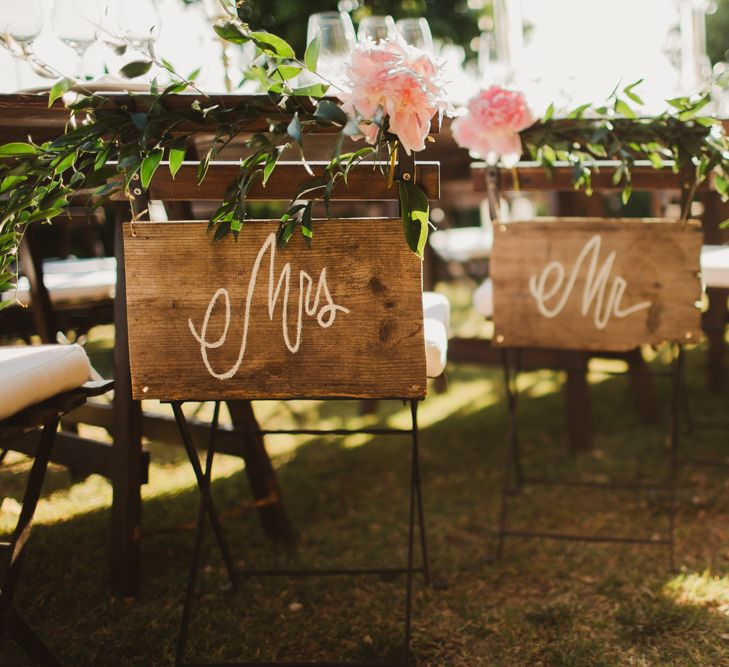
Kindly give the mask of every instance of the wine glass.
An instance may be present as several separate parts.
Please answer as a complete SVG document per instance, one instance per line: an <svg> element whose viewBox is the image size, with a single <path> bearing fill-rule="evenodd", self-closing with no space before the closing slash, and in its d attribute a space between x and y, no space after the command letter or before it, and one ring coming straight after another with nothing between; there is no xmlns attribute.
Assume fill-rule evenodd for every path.
<svg viewBox="0 0 729 667"><path fill-rule="evenodd" d="M83 62L84 56L89 47L96 41L102 18L101 8L97 0L54 0L52 15L51 19L53 28L59 38L66 44L75 51L78 57L77 72L79 78L83 78Z"/></svg>
<svg viewBox="0 0 729 667"><path fill-rule="evenodd" d="M43 67L33 53L32 44L43 28L43 12L40 0L0 0L0 43L14 55L16 82L19 89L22 85L19 59L25 59L34 71L49 78L54 78L56 74Z"/></svg>
<svg viewBox="0 0 729 667"><path fill-rule="evenodd" d="M119 3L118 15L119 27L123 37L135 47L146 47L149 43L153 43L159 37L160 19L156 3L152 0L125 0Z"/></svg>
<svg viewBox="0 0 729 667"><path fill-rule="evenodd" d="M396 29L407 43L429 53L433 54L433 41L431 31L427 20L423 17L417 18L409 18L401 19L396 22Z"/></svg>
<svg viewBox="0 0 729 667"><path fill-rule="evenodd" d="M41 31L43 24L43 12L40 0L0 0L0 33L11 36L14 41L23 46L29 46Z"/></svg>
<svg viewBox="0 0 729 667"><path fill-rule="evenodd" d="M320 39L320 52L316 71L327 81L335 85L342 83L349 58L356 43L355 32L350 16L346 13L334 12L324 12L310 15L307 32L307 43L311 43L318 35Z"/></svg>
<svg viewBox="0 0 729 667"><path fill-rule="evenodd" d="M360 21L357 34L359 42L364 42L369 37L376 42L396 36L396 27L392 16L380 16L376 15L365 17Z"/></svg>

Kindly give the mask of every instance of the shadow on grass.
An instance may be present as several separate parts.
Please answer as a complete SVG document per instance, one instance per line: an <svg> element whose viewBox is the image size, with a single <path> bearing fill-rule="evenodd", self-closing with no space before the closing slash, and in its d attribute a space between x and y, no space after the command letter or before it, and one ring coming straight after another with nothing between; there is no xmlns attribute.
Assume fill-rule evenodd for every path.
<svg viewBox="0 0 729 667"><path fill-rule="evenodd" d="M416 580L414 653L419 665L504 665L723 664L729 662L729 630L724 609L729 607L729 580L723 579L729 557L729 505L721 472L684 469L679 504L678 556L685 573L707 571L719 577L704 598L680 596L659 549L509 540L503 561L492 562L506 424L503 400L483 406L474 396L450 406L448 394L429 398L422 411L443 409L450 416L422 430L423 479L431 558L436 576L448 581L447 591L427 590ZM112 599L107 585L109 510L80 513L71 520L35 527L17 603L66 664L171 664L192 543L191 531L158 534L143 540L143 593L135 602ZM379 579L249 580L234 595L221 589L224 576L209 533L191 631L191 656L202 660L259 659L365 659L396 655L401 645L405 582ZM254 514L232 517L224 524L239 568L277 565L352 566L405 563L409 452L407 437L373 438L362 445L329 438L307 442L279 459L278 477L301 542L296 554L285 554L266 543ZM542 375L525 375L520 417L524 452L529 469L546 474L602 477L664 475L665 430L641 426L631 407L626 379L614 378L592 385L596 448L577 460L566 455L562 392L541 392ZM530 489L514 502L514 525L554 527L591 532L651 533L663 528L663 498L646 494ZM155 495L154 477L144 505L144 528L153 531L189 521L195 516L198 496L189 473L176 491ZM700 351L689 354L688 365L694 412L708 417L723 414L723 402L704 391ZM214 482L214 495L222 513L250 499L244 473L237 471ZM463 367L450 377L454 396L485 375L498 384L498 371ZM685 443L694 452L717 451L717 439L696 433ZM168 449L163 470L186 466L181 449ZM316 414L332 420L353 410L324 403ZM19 655L6 643L0 646L0 664L14 664ZM401 418L399 405L387 405L378 414L380 426L389 417ZM657 386L664 401L669 387Z"/></svg>

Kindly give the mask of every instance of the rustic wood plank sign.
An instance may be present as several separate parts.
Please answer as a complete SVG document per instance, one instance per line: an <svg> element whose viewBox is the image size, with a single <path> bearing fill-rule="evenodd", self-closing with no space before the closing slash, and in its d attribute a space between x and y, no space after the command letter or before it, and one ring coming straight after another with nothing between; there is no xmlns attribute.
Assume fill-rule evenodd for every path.
<svg viewBox="0 0 729 667"><path fill-rule="evenodd" d="M491 269L494 293L494 343L498 346L623 351L645 344L698 341L701 335L700 314L697 303L701 297L700 266L701 232L697 222L682 224L674 221L635 219L586 219L582 218L500 224L495 227Z"/></svg>
<svg viewBox="0 0 729 667"><path fill-rule="evenodd" d="M206 232L207 222L142 222L124 224L124 238L129 338L133 394L135 399L182 400L351 397L356 398L421 398L426 393L426 377L420 261L404 244L400 220L331 220L315 221L315 238L310 250L298 234L284 250L276 246L277 221L249 221L237 242L230 236L215 244Z"/></svg>

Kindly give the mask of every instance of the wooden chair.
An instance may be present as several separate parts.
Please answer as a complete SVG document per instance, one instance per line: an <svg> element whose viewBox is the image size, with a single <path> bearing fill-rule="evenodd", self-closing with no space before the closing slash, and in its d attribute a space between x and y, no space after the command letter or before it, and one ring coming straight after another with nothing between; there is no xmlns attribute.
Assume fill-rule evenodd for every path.
<svg viewBox="0 0 729 667"><path fill-rule="evenodd" d="M116 263L114 257L104 257L99 232L104 220L103 211L97 211L91 218L84 209L71 208L67 217L61 217L53 228L33 224L26 231L19 253L20 277L17 290L0 294L0 301L11 302L0 313L0 325L5 333L12 333L29 341L32 335L37 335L45 344L56 343L57 332L73 330L79 335L86 333L93 325L113 323L113 300L115 291ZM82 231L85 257L80 259L69 255L71 231ZM49 247L54 248L51 259L45 256Z"/></svg>
<svg viewBox="0 0 729 667"><path fill-rule="evenodd" d="M201 494L194 549L177 649L178 664L184 661L204 527L209 519L233 587L241 576L319 576L348 574L349 570L235 570L211 493L211 471L219 428L220 403L250 406L250 400L329 399L399 399L410 404L412 424L408 429L373 428L355 430L265 429L255 422L235 427L255 438L273 434L346 435L354 432L411 437L411 472L407 564L359 569L352 574L406 574L404 648L404 663L409 660L413 573L420 572L429 577L418 456L417 405L426 394L426 375L440 375L446 365L448 302L436 295L422 296L422 263L406 246L400 219L347 219L336 216L341 202L396 201L397 193L372 166L362 165L349 174L349 188L340 183L333 192L333 218L314 221L315 236L310 250L298 232L285 250L276 247L277 220L247 221L236 243L231 236L213 244L205 222L137 222L124 224L126 291L133 397L170 402ZM211 162L205 182L197 186L197 163L184 163L173 181L163 163L146 193L133 185L137 211L146 208L145 197L166 201L218 201L238 172L238 163ZM248 200L288 200L297 185L309 178L300 162L281 161L265 188L258 182L250 189ZM182 404L187 401L216 401L204 465L199 460ZM438 196L439 172L437 163L418 164L402 162L398 170L421 185L430 199ZM265 476L270 504L281 504L281 496L272 469ZM419 530L422 565L416 568L414 550L416 526ZM285 305L290 290L300 306ZM322 163L310 163L315 173L321 173Z"/></svg>
<svg viewBox="0 0 729 667"><path fill-rule="evenodd" d="M7 558L7 565L0 589L0 641L6 633L15 640L33 661L41 665L54 665L58 663L52 652L13 606L13 602L34 514L40 495L47 467L52 455L54 439L61 417L84 403L88 397L102 394L112 387L112 382L87 382L91 368L83 349L76 345L66 346L55 345L51 346L0 346L0 451L9 451L20 436L42 429L28 481L17 525L9 541L0 543L0 553Z"/></svg>
<svg viewBox="0 0 729 667"><path fill-rule="evenodd" d="M505 539L511 537L667 546L671 568L674 561L674 530L682 344L698 342L701 336L700 298L702 293L700 276L701 230L696 220L685 223L670 220L562 218L498 224L495 231L492 293L488 295L492 302L495 327L494 342L502 356L509 411L508 453L499 522L497 556L501 557ZM644 345L657 345L668 342L674 349L672 371L651 373L671 378L668 474L664 480L560 480L525 474L521 464L517 423L518 377L524 352L561 350L620 354ZM668 524L661 537L648 536L590 535L510 528L507 507L510 498L529 484L589 488L665 491L668 495Z"/></svg>

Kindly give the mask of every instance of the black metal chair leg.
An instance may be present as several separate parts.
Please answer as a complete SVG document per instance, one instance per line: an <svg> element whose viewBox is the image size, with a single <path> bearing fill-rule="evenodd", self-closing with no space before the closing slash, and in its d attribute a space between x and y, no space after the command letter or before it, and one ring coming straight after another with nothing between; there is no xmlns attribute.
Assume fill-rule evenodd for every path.
<svg viewBox="0 0 729 667"><path fill-rule="evenodd" d="M675 571L675 527L677 508L677 499L678 447L681 392L681 384L683 372L683 349L682 345L677 345L674 358L670 408L670 453L668 484L669 488L669 506L668 515L669 527L668 544L669 568Z"/></svg>
<svg viewBox="0 0 729 667"><path fill-rule="evenodd" d="M11 540L10 559L0 593L0 638L7 631L10 635L32 659L40 664L58 664L50 651L34 631L22 619L12 606L13 599L17 585L24 554L24 548L30 533L33 518L41 492L59 420L57 417L44 426L29 476L19 518Z"/></svg>
<svg viewBox="0 0 729 667"><path fill-rule="evenodd" d="M219 518L209 487L206 483L205 475L202 469L182 407L181 402L172 402L172 406L176 421L189 459L196 477L200 494L210 520L212 529L219 547L229 578L232 587L235 588L235 579L233 561L223 533ZM215 435L211 431L211 438Z"/></svg>
<svg viewBox="0 0 729 667"><path fill-rule="evenodd" d="M25 652L35 663L44 667L55 667L61 665L50 650L42 640L19 614L12 608L8 610L7 619L7 627L9 635Z"/></svg>
<svg viewBox="0 0 729 667"><path fill-rule="evenodd" d="M422 492L422 480L420 470L419 437L419 432L417 418L418 402L414 400L411 403L411 414L413 434L414 460L415 467L413 481L415 488L419 527L419 531L421 554L423 574L426 586L430 586L431 581L427 543L427 537L424 512Z"/></svg>
<svg viewBox="0 0 729 667"><path fill-rule="evenodd" d="M416 501L416 476L418 472L418 452L417 429L413 429L410 483L408 542L406 581L405 622L404 657L404 665L410 665L411 624L412 608L413 568ZM411 408L414 412L417 408L413 408L411 403Z"/></svg>
<svg viewBox="0 0 729 667"><path fill-rule="evenodd" d="M9 608L14 594L24 553L24 547L29 535L33 518L42 488L59 419L55 419L44 427L29 476L19 518L11 540L12 547L10 561L0 595L0 617L5 609Z"/></svg>
<svg viewBox="0 0 729 667"><path fill-rule="evenodd" d="M507 350L502 350L502 361L505 391L507 396L508 414L508 440L506 464L501 496L501 504L499 516L498 541L496 551L496 560L502 560L507 527L509 496L515 494L521 489L522 481L522 474L520 456L518 445L518 428L517 423L518 391L517 383L518 375L519 354L517 350L517 364L513 369L510 363Z"/></svg>
<svg viewBox="0 0 729 667"><path fill-rule="evenodd" d="M185 596L180 630L177 643L175 665L183 665L192 606L196 584L205 525L206 509L204 500L201 493L198 508L195 539ZM219 421L220 401L215 401L213 419L211 425L204 474L205 484L209 492L214 455L214 443ZM235 585L233 580L230 585Z"/></svg>

